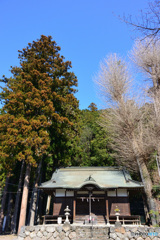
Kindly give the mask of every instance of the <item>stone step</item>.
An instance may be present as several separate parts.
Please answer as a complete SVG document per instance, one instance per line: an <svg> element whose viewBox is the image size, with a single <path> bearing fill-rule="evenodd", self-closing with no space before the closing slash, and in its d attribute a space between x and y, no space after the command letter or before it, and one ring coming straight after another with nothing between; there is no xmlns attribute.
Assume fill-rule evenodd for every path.
<svg viewBox="0 0 160 240"><path fill-rule="evenodd" d="M87 216L81 215L76 215L75 219L75 223L81 223L85 221L86 217ZM105 216L99 215L97 217L96 215L97 221L97 223L100 224L106 224L106 221Z"/></svg>

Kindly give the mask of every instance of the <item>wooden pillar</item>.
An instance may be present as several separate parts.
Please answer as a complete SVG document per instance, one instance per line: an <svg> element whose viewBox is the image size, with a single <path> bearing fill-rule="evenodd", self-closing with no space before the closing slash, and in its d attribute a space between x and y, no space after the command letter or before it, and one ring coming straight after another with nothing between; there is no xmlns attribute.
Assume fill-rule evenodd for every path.
<svg viewBox="0 0 160 240"><path fill-rule="evenodd" d="M107 223L109 223L109 208L108 199L106 199L106 213Z"/></svg>
<svg viewBox="0 0 160 240"><path fill-rule="evenodd" d="M46 209L46 214L49 214L51 201L51 195L48 195Z"/></svg>
<svg viewBox="0 0 160 240"><path fill-rule="evenodd" d="M89 223L91 220L91 209L92 211L91 204L92 204L91 199L92 194L90 190L89 192Z"/></svg>
<svg viewBox="0 0 160 240"><path fill-rule="evenodd" d="M118 203L118 197L117 188L116 191L116 203Z"/></svg>
<svg viewBox="0 0 160 240"><path fill-rule="evenodd" d="M73 204L73 224L75 222L76 210L76 199L74 197Z"/></svg>

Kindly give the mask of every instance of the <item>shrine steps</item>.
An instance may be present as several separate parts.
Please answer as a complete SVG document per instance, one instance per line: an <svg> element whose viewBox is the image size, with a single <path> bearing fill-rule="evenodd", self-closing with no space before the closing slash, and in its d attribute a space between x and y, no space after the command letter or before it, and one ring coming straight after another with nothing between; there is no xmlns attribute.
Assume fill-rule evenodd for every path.
<svg viewBox="0 0 160 240"><path fill-rule="evenodd" d="M83 215L76 215L75 220L74 222L78 224L84 224L86 219L87 218ZM106 216L102 215L96 215L97 220L97 224L106 224L107 223Z"/></svg>

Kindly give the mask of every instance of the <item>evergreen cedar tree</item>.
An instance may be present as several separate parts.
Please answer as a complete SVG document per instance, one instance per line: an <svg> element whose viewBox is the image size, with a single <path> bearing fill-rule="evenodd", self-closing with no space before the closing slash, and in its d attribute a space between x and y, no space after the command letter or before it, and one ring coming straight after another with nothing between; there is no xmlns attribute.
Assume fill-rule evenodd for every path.
<svg viewBox="0 0 160 240"><path fill-rule="evenodd" d="M52 39L51 35L47 37L42 35L40 39L28 44L28 46L19 52L20 66L18 67L11 67L11 72L14 76L8 79L4 77L1 81L6 84L2 89L0 97L4 105L0 119L0 170L6 178L6 184L10 176L14 173L18 161L26 163L26 172L24 182L20 216L19 225L19 230L25 223L27 205L28 190L30 179L31 166L36 167L47 154L48 154L54 139L54 134L57 136L67 135L64 131L68 132L74 129L74 121L78 107L78 102L74 95L77 85L77 79L73 72L70 72L71 65L71 61L64 61L64 57L59 54L60 48ZM0 231L1 231L4 214L6 198L5 192L3 195L0 217ZM7 191L7 183L3 191ZM55 149L51 149L53 155Z"/></svg>
<svg viewBox="0 0 160 240"><path fill-rule="evenodd" d="M93 112L98 110L96 104L92 102L88 107L89 110Z"/></svg>
<svg viewBox="0 0 160 240"><path fill-rule="evenodd" d="M23 159L35 167L37 162L45 153L50 145L50 136L49 131L52 127L57 126L52 131L56 132L56 131L60 132L61 127L64 126L72 127L73 123L72 121L75 117L75 111L78 107L78 102L74 95L77 85L77 79L73 72L69 72L71 65L70 61L64 61L64 57L59 55L60 47L53 41L51 36L47 37L42 35L38 41L34 41L21 51L19 51L20 67L12 67L11 71L14 76L8 79L4 77L2 81L6 84L1 93L1 98L4 104L3 110L4 114L0 115L0 122L1 144L0 150L1 160L7 171L11 172L13 159L21 160Z"/></svg>

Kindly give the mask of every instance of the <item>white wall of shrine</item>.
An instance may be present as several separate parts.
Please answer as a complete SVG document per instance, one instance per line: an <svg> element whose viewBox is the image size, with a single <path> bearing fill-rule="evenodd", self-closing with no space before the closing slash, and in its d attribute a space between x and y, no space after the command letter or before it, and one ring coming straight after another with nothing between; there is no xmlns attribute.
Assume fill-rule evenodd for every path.
<svg viewBox="0 0 160 240"><path fill-rule="evenodd" d="M117 196L122 197L127 197L128 195L127 189L117 189Z"/></svg>
<svg viewBox="0 0 160 240"><path fill-rule="evenodd" d="M65 197L65 196L69 197L73 197L74 195L74 191L66 191L66 189L56 189L55 196L58 197Z"/></svg>
<svg viewBox="0 0 160 240"><path fill-rule="evenodd" d="M58 197L65 197L65 191L67 190L63 189L56 189L55 196Z"/></svg>
<svg viewBox="0 0 160 240"><path fill-rule="evenodd" d="M116 197L116 190L111 190L107 192L107 195L110 197Z"/></svg>
<svg viewBox="0 0 160 240"><path fill-rule="evenodd" d="M74 191L69 191L65 189L56 189L55 196L58 197L65 197L65 196L69 197L73 197L74 195ZM128 195L127 189L117 189L117 196L120 197L127 197ZM107 193L108 197L116 197L116 190L111 190L107 191ZM106 192L103 191L93 191L93 194L101 194L99 193L103 194ZM77 194L88 194L88 192L86 191L78 191Z"/></svg>
<svg viewBox="0 0 160 240"><path fill-rule="evenodd" d="M74 191L66 191L66 196L69 197L74 197Z"/></svg>
<svg viewBox="0 0 160 240"><path fill-rule="evenodd" d="M127 189L117 189L117 196L120 197L127 197L128 195ZM116 197L116 190L111 190L107 192L109 197Z"/></svg>

